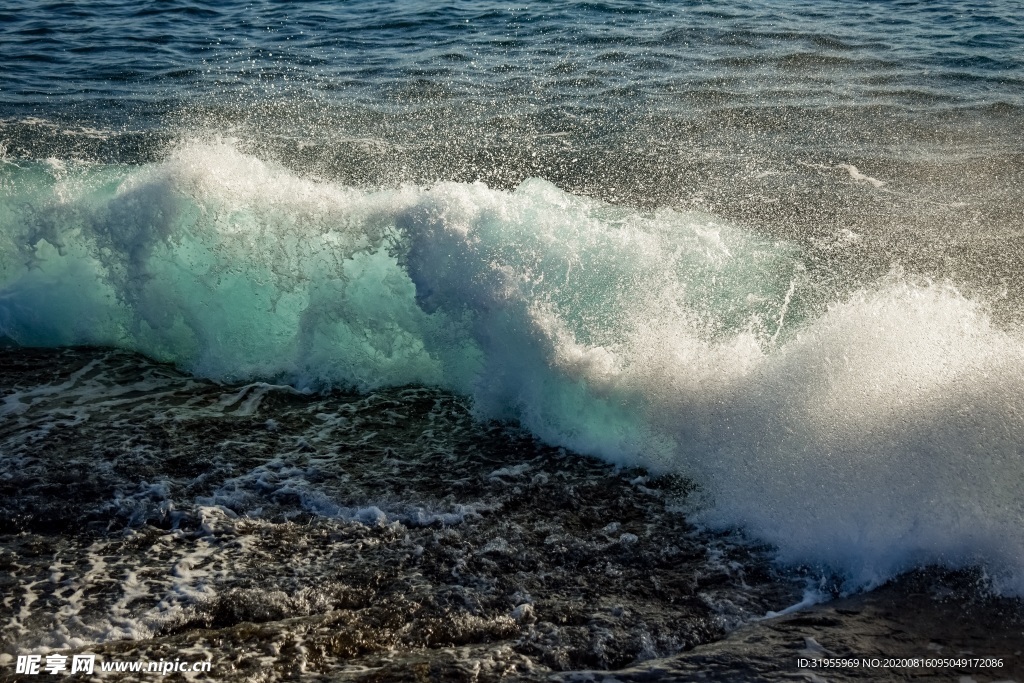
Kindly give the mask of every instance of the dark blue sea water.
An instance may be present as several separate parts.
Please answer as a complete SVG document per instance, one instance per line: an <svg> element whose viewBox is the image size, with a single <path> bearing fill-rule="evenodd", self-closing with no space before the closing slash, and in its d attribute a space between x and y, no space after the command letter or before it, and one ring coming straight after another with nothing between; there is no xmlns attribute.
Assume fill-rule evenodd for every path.
<svg viewBox="0 0 1024 683"><path fill-rule="evenodd" d="M489 98L512 98L515 104L640 111L645 103L678 110L710 108L708 102L743 104L757 108L885 105L915 110L1020 106L1022 69L1019 6L1012 2L938 3L894 2L831 3L574 2L537 4L475 3L301 2L34 3L6 2L3 16L4 104L12 114L31 115L64 108L109 124L128 114L147 119L201 103L233 106L253 91L288 92L340 106L410 107L421 100L469 102L498 114L506 106Z"/></svg>
<svg viewBox="0 0 1024 683"><path fill-rule="evenodd" d="M410 652L431 642L395 635L458 622L443 643L513 643L504 672L618 666L691 648L783 605L806 580L812 599L874 587L921 566L976 573L994 594L1024 592L1024 6L1019 2L361 2L5 2L0 4L0 338L9 349L0 441L0 524L18 573L3 653L89 647L263 620L280 624L290 612L312 619L384 600L341 596L346 581L398 586L367 577L380 563L401 563L406 594L428 564L440 589L417 601L438 613L365 617L365 632L308 665L325 672L381 647ZM263 594L250 544L308 547L316 533L295 525L319 519L325 538L371 538L384 555L359 555L357 577L334 578L329 567L352 559L332 544L302 556L310 576ZM686 572L728 575L728 590L688 583L686 628L628 587L701 555ZM604 605L596 587L585 609L648 615L617 627L575 616L565 581L607 561L602 575L626 606ZM66 589L37 587L50 562L100 566ZM65 539L34 565L17 539L26 532ZM127 550L108 533L140 534L141 547L188 536L181 552ZM60 492L73 461L91 493L68 508ZM105 601L71 589L118 580L131 573L123 596ZM604 478L617 483L593 501L574 492ZM557 552L527 567L507 558ZM546 562L559 568L559 586L544 584ZM87 526L96 543L69 539ZM555 512L546 502L578 500ZM695 546L666 550L684 536Z"/></svg>

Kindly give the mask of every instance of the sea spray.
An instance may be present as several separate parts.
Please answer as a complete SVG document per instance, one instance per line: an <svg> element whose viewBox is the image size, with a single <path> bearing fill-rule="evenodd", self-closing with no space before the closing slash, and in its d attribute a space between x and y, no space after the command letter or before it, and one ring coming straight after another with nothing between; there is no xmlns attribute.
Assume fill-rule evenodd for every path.
<svg viewBox="0 0 1024 683"><path fill-rule="evenodd" d="M472 397L478 417L516 420L543 440L623 464L685 474L700 484L708 502L694 517L711 525L739 526L778 547L781 559L830 567L845 574L854 586L869 586L919 564L984 565L1006 592L1024 592L1024 506L1017 491L1024 477L1020 446L1024 441L1024 346L1017 335L994 328L983 306L944 283L917 283L899 275L849 295L805 287L805 267L795 246L758 237L705 214L668 211L642 213L562 192L543 180L528 180L512 193L457 182L371 191L310 180L216 142L188 142L175 148L164 162L143 167L79 166L55 163L3 167L0 333L22 346L89 344L127 347L217 380L272 379L307 388L435 385Z"/></svg>

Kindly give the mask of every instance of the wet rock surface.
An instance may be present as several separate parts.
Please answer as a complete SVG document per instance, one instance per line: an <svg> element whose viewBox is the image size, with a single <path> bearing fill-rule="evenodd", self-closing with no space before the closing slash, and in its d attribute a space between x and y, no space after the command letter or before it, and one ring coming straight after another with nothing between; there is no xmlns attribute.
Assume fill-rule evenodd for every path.
<svg viewBox="0 0 1024 683"><path fill-rule="evenodd" d="M387 681L588 680L847 680L874 679L954 680L964 674L978 681L1020 679L1024 631L1019 601L984 597L984 580L969 573L920 572L872 592L768 620L757 618L799 602L809 581L828 579L772 565L770 550L749 544L736 534L693 529L680 511L692 487L682 480L623 470L540 444L504 425L478 423L460 398L425 388L405 388L374 393L309 395L265 383L226 387L185 376L130 354L84 349L60 351L3 351L0 435L0 680L20 680L13 667L17 654L95 653L99 661L210 661L210 671L189 677L224 681L317 680ZM1003 657L1003 668L970 670L799 669L798 657L949 657L965 655ZM96 675L129 680L141 674L96 671Z"/></svg>
<svg viewBox="0 0 1024 683"><path fill-rule="evenodd" d="M983 595L984 578L970 572L952 573L931 568L905 575L876 590L814 606L782 617L747 624L722 639L674 657L649 661L613 672L576 672L551 676L557 681L680 681L705 680L754 681L858 681L865 680L982 682L1024 680L1024 610L1020 601ZM857 660L859 664L824 668L824 660ZM937 660L956 660L952 665L938 666Z"/></svg>

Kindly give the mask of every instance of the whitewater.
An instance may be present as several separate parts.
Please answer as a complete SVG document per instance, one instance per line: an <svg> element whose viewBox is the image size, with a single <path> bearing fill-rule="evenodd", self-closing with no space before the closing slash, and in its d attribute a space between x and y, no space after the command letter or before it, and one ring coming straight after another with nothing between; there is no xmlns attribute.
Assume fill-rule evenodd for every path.
<svg viewBox="0 0 1024 683"><path fill-rule="evenodd" d="M690 520L712 529L740 528L749 538L771 544L780 563L839 573L850 590L874 587L916 566L982 567L999 593L1024 595L1024 457L1024 336L1009 323L996 322L984 298L962 294L954 279L926 279L895 269L865 287L856 282L825 289L808 277L809 257L800 245L760 234L708 212L634 209L567 192L536 177L509 191L453 181L373 190L304 175L240 150L231 140L207 137L178 141L156 162L140 165L87 163L64 159L4 161L0 173L0 336L21 347L96 346L130 350L220 383L271 382L314 393L340 389L366 392L413 385L440 388L468 398L475 420L518 423L541 441L623 466L682 476L698 485L684 509Z"/></svg>

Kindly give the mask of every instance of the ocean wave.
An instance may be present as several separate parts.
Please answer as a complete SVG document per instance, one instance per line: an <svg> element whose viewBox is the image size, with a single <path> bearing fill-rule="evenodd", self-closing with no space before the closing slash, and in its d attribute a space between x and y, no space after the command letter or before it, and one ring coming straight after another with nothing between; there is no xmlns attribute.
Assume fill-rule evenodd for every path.
<svg viewBox="0 0 1024 683"><path fill-rule="evenodd" d="M763 238L706 214L665 210L644 213L569 194L536 178L507 193L478 184L442 183L373 191L305 178L215 140L179 143L162 162L144 166L89 165L57 160L0 167L0 334L23 346L100 345L128 348L223 382L270 380L308 389L431 384L469 396L480 419L515 420L545 441L619 463L686 475L701 486L701 501L692 518L712 526L737 526L778 547L782 561L826 566L847 576L854 587L872 586L919 564L983 565L1000 591L1024 593L1024 459L1024 339L993 324L984 305L945 283L920 283L897 274L854 294L829 293L810 285L798 246Z"/></svg>

